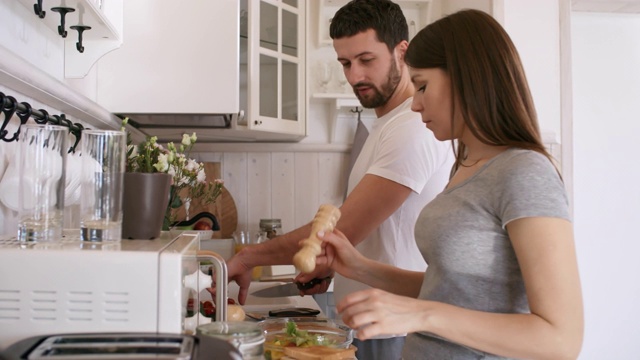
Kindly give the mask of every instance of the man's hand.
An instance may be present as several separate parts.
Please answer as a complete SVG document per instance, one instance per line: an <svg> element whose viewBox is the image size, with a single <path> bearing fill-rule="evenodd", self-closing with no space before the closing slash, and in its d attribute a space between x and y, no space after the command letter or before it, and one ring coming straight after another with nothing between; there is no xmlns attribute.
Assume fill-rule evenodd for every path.
<svg viewBox="0 0 640 360"><path fill-rule="evenodd" d="M235 281L239 285L238 302L242 305L244 305L248 294L248 291L252 278L251 274L252 268L245 265L241 260L242 256L240 252L229 259L226 263L227 265L228 281ZM212 284L212 288L206 289L215 297L215 280Z"/></svg>
<svg viewBox="0 0 640 360"><path fill-rule="evenodd" d="M315 270L310 273L301 273L295 277L294 281L301 283L305 283L310 281L315 278L320 279L324 279L320 283L309 289L301 290L301 294L308 295L312 295L316 294L325 293L328 289L331 283L331 278L333 278L334 271L329 268L325 266L316 266Z"/></svg>

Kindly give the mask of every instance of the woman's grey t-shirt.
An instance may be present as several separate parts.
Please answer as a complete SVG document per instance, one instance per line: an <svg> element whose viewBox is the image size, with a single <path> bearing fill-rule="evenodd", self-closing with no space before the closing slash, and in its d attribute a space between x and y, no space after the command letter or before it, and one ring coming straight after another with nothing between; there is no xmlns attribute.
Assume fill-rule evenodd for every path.
<svg viewBox="0 0 640 360"><path fill-rule="evenodd" d="M554 217L570 220L567 195L562 180L550 160L543 155L534 151L519 149L510 149L491 159L474 174L463 182L442 192L423 209L417 220L415 231L416 240L422 254L428 264L419 297L423 299L437 301L480 311L500 313L526 313L530 312L519 265L505 227L510 221L527 217ZM443 340L428 333L414 333L407 337L403 353L403 359L488 359L501 358Z"/></svg>

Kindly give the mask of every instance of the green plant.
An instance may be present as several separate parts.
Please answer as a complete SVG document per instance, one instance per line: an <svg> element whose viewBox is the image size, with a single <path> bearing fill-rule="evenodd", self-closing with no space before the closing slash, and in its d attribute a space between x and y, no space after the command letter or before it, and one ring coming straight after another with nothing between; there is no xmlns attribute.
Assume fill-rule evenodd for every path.
<svg viewBox="0 0 640 360"><path fill-rule="evenodd" d="M169 198L169 203L165 215L163 229L167 231L176 220L178 209L183 205L188 216L189 203L196 198L203 205L214 203L223 191L223 182L220 178L213 181L206 181L206 174L203 165L188 156L197 139L196 132L190 135L184 134L181 142L177 147L173 142L169 142L166 148L159 144L155 136L150 137L138 145L132 145L131 134L127 132L127 153L126 172L153 173L168 173L173 178ZM122 122L122 130L124 131L129 118L124 118Z"/></svg>

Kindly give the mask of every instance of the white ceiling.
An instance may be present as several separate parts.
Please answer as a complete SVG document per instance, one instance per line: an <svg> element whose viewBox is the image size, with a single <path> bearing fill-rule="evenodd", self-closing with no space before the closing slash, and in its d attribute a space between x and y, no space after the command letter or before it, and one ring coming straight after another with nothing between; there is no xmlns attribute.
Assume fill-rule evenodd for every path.
<svg viewBox="0 0 640 360"><path fill-rule="evenodd" d="M598 12L619 13L634 13L636 14L640 13L640 0L572 0L572 11Z"/></svg>

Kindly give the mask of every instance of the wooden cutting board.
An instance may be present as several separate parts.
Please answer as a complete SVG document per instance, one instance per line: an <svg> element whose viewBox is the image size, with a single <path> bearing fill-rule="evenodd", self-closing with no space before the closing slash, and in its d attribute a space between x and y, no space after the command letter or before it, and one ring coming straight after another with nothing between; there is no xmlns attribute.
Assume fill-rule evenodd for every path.
<svg viewBox="0 0 640 360"><path fill-rule="evenodd" d="M217 219L220 225L221 230L214 232L213 237L222 239L231 238L234 231L237 229L238 219L237 209L233 197L223 185L223 191L214 204L202 205L196 200L192 201L189 211L190 217L202 212L208 212L213 214ZM221 164L218 162L204 162L204 167L207 181L213 181L221 178ZM178 221L186 220L186 214L183 206L178 212Z"/></svg>

